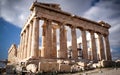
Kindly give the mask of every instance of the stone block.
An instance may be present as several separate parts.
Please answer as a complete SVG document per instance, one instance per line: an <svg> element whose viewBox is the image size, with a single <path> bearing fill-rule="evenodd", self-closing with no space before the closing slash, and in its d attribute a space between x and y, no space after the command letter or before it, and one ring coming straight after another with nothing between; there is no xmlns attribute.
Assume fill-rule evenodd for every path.
<svg viewBox="0 0 120 75"><path fill-rule="evenodd" d="M98 63L103 67L111 67L115 64L114 63L113 61L109 61L103 60Z"/></svg>
<svg viewBox="0 0 120 75"><path fill-rule="evenodd" d="M71 66L67 64L59 64L59 71L62 72L70 72L71 70Z"/></svg>
<svg viewBox="0 0 120 75"><path fill-rule="evenodd" d="M59 64L56 62L49 62L49 67L51 71L58 71L59 69Z"/></svg>
<svg viewBox="0 0 120 75"><path fill-rule="evenodd" d="M39 64L38 71L42 71L47 72L48 70L48 63L46 62L39 62Z"/></svg>
<svg viewBox="0 0 120 75"><path fill-rule="evenodd" d="M39 62L39 68L38 69L39 71L48 72L58 71L59 69L59 64L56 62Z"/></svg>

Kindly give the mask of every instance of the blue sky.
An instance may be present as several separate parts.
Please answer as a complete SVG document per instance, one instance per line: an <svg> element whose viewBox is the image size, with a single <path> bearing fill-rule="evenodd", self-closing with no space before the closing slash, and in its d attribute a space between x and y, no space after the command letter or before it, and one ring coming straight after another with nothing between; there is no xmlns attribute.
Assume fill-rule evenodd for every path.
<svg viewBox="0 0 120 75"><path fill-rule="evenodd" d="M109 35L111 50L113 54L114 58L114 59L119 58L120 58L120 0L38 0L39 2L54 3L60 4L60 5L62 9L63 10L71 13L80 16L96 21L98 21L102 20L110 24L111 26L110 31L109 29L110 35ZM30 13L29 8L32 3L35 0L1 0L0 9L1 13L0 11L0 16L6 20L7 21L21 28L22 28L27 18Z"/></svg>

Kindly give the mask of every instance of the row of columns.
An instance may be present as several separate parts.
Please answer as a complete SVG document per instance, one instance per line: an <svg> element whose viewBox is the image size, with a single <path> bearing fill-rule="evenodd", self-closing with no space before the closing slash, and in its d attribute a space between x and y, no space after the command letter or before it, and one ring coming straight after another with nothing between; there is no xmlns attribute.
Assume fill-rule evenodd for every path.
<svg viewBox="0 0 120 75"><path fill-rule="evenodd" d="M39 20L36 16L35 18L34 16L33 21L31 21L27 27L25 29L21 35L20 41L20 45L19 49L20 51L18 52L20 52L18 56L20 59L25 59L26 58L33 57L31 58L37 57L37 51L39 48Z"/></svg>
<svg viewBox="0 0 120 75"><path fill-rule="evenodd" d="M97 50L96 46L95 33L94 31L90 31L91 37L91 44L92 56L91 60L111 60L111 55L109 43L108 35L103 35L99 33L97 33L98 35L98 40L99 44L98 42L99 46L98 44L99 48L98 49L99 54L98 52L99 56L99 59L97 59ZM60 51L59 57L62 58L67 58L67 51L65 50L67 50L66 46L67 48L66 43L68 41L65 40L66 38L64 34L64 33L66 33L61 31L66 28L61 28L65 26L63 25L60 29L60 49L59 53ZM71 28L72 40L72 57L73 59L77 59L78 57L77 44L77 40L75 27L73 27ZM88 52L87 43L86 34L86 30L82 29L79 30L81 30L82 38L82 55L83 59L88 59ZM106 51L104 48L104 43L105 41L105 45Z"/></svg>
<svg viewBox="0 0 120 75"><path fill-rule="evenodd" d="M33 22L31 22L21 35L20 46L19 50L20 49L21 50L19 54L19 58L24 59L30 57L35 58L33 57L38 57L37 53L39 49L39 19L36 17L34 17ZM41 55L39 56L46 58L57 58L56 36L56 28L52 26L52 21L50 20L45 20L44 23L43 27L42 25L43 30L42 35L42 44ZM59 58L68 58L67 49L67 39L65 25L62 23L58 23L58 24L60 28L60 49L58 55ZM111 60L110 46L109 45L108 35L105 35L104 38L105 42L106 52L105 51L104 52L103 35L99 33L98 32L99 46L99 54L100 60L104 59ZM72 57L73 59L77 59L78 58L77 43L76 28L72 26L71 28L72 42ZM83 59L88 59L87 41L86 36L86 31L83 29L79 29L81 30L82 38L82 45ZM97 60L96 44L95 40L95 36L93 31L90 31L91 37L91 44L92 56L92 60ZM105 56L105 52L106 54L106 58Z"/></svg>
<svg viewBox="0 0 120 75"><path fill-rule="evenodd" d="M56 29L52 28L51 23L51 21L47 20L46 25L44 25L43 30L43 38L44 36L43 40L44 39L42 43L43 43L42 56L42 57L49 58L57 58L56 45ZM65 25L61 23L58 23L58 24L60 27L60 49L58 53L58 58L68 58L67 51L67 39ZM106 57L105 59L105 54L103 41L102 34L98 33L99 45L99 54L100 60L104 59L111 60L111 57L110 48L108 48L109 46L108 42L109 42L108 38L105 37L106 41L105 39L106 47ZM71 27L72 43L72 57L73 59L77 59L78 57L77 44L77 40L76 31L75 27ZM83 46L82 50L83 54L83 59L88 59L87 41L86 36L86 31L84 29L80 29L82 34L82 46L83 44L82 48ZM91 60L98 60L97 57L96 42L94 33L96 32L90 31L91 37L91 44L92 56ZM51 34L52 30L54 30L53 34L52 32ZM46 37L46 41L44 41L45 39Z"/></svg>
<svg viewBox="0 0 120 75"><path fill-rule="evenodd" d="M91 41L91 51L92 53L90 61L91 60L112 60L111 57L111 55L110 48L108 35L104 35L100 33L97 33L98 37L98 39L97 37L98 41L97 39L98 43L96 43L96 39L94 33L96 32L90 31ZM98 48L97 50L96 45L97 44L98 44ZM96 51L98 50L98 52ZM86 45L86 47L87 47L87 46ZM83 52L84 52L84 51L83 50ZM84 56L84 55L83 54L83 56Z"/></svg>

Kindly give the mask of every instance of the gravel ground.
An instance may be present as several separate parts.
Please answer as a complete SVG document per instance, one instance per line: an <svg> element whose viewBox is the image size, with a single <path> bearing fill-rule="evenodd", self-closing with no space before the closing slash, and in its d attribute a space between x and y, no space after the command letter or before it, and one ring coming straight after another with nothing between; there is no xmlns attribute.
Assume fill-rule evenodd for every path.
<svg viewBox="0 0 120 75"><path fill-rule="evenodd" d="M65 74L58 74L61 75L120 75L120 68L116 69L110 68L106 68L102 69L97 69L89 71L82 72L78 73L70 74L71 73Z"/></svg>

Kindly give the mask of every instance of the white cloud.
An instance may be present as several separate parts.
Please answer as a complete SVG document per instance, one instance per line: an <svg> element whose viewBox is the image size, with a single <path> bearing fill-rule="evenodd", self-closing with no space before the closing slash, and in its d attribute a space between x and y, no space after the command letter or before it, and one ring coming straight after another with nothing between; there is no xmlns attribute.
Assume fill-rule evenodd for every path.
<svg viewBox="0 0 120 75"><path fill-rule="evenodd" d="M1 9L2 7L1 11L2 9L1 15L4 19L14 24L19 27L22 27L24 23L25 23L27 18L30 13L29 8L34 0L26 1L28 0L2 0L1 3ZM83 0L78 0L74 1L72 0L66 1L68 0L64 1L66 0L37 0L40 2L52 3L56 3L60 4L63 10L76 14L81 14L85 11L90 7L90 4L92 0L86 1L88 0L81 1ZM83 7L84 5L84 9ZM79 13L78 11L79 9Z"/></svg>
<svg viewBox="0 0 120 75"><path fill-rule="evenodd" d="M2 0L1 3L1 16L6 20L14 24L19 27L22 27L25 22L25 19L26 21L28 14L29 16L29 7L32 2L32 1L27 2L29 1L19 0L20 1L16 0Z"/></svg>
<svg viewBox="0 0 120 75"><path fill-rule="evenodd" d="M25 20L25 17L22 13L19 17L20 20Z"/></svg>
<svg viewBox="0 0 120 75"><path fill-rule="evenodd" d="M118 0L100 0L100 2L98 2L95 6L91 7L88 11L85 12L83 16L85 17L93 20L96 21L102 20L108 23L112 26L109 31L110 31L110 38L109 36L110 40L110 43L112 51L113 57L117 58L115 57L120 57L119 53L120 51L119 52L120 48L119 49L120 45L120 38L119 40L120 34L120 1ZM118 52L115 52L116 51ZM115 53L117 54L114 54Z"/></svg>

